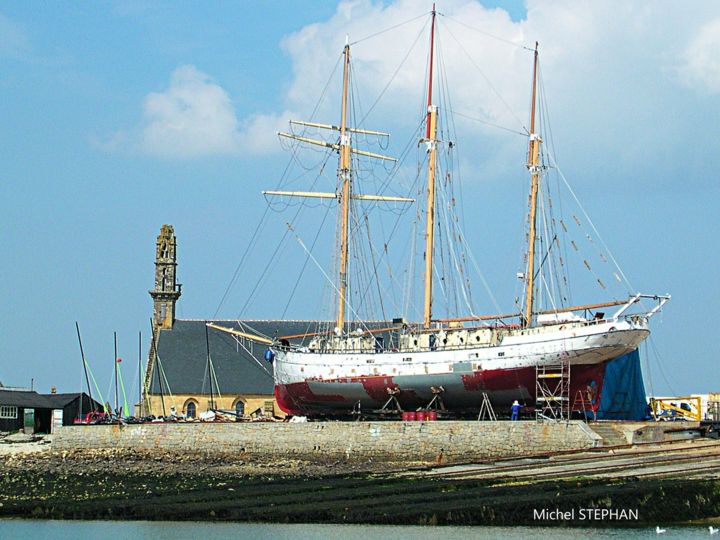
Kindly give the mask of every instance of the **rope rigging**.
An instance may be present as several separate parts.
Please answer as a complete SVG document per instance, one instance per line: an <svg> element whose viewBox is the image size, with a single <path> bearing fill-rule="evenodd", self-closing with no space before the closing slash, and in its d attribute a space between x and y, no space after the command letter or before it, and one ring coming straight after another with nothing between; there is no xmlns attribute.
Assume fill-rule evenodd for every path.
<svg viewBox="0 0 720 540"><path fill-rule="evenodd" d="M416 261L423 251L417 241L424 233L418 225L425 218L421 203L425 191L420 186L427 155L424 147L417 144L427 109L423 99L421 121L393 164L383 163L384 169L355 153L355 147L389 149L389 137L363 128L366 121L398 79L413 50L417 48L429 24L426 19L368 109L364 108L355 84L357 77L354 62L348 66L348 127L354 144L350 156L352 193L400 194L405 187L417 197L414 217L407 206L386 204L376 200L354 200L347 211L348 247L343 274L347 282L344 298L353 317L348 323L387 317L390 309L405 316L415 312L421 279ZM438 308L453 316L475 312L470 271L478 275L490 302L498 312L503 312L470 247L466 235L460 147L456 143L455 115L518 135L529 136L528 130L505 98L446 23L453 22L520 49L535 52L524 45L501 39L445 15L437 31L437 102L441 111L449 113L438 120L437 145L438 149L435 224L437 264L430 272L438 287ZM538 65L538 101L539 135L543 141L539 155L536 239L529 239L525 222L525 240L536 242L538 264L533 273L538 302L557 310L570 304L569 256L580 249L581 242L598 251L597 260L588 256L580 259L596 285L605 290L609 281L602 271L612 262L615 266L614 278L630 284L583 208L581 213L593 232L569 234L561 197L553 196L564 184L579 206L577 198L556 163L542 71ZM267 198L267 207L248 245L257 246L259 231L267 225L269 213L295 208L294 215L251 289L238 318L246 312L267 282L270 270L290 237L295 237L305 253L303 263L297 266L296 278L282 312L283 319L293 306L310 261L321 271L323 300L340 294L330 275L339 276L340 260L336 254L323 265L315 254L316 247L326 239L327 217L337 201L332 196L314 201ZM515 120L519 129L514 129L455 110L452 103L445 57L445 32L486 83L490 91ZM321 133L320 139L332 147L316 149L300 140L282 139L290 158L277 187L306 184L312 170L320 169L310 184L310 189L330 179L328 163L336 155L341 142L335 131L329 137L321 129L329 126L296 122L291 127L292 134L301 138ZM303 209L325 206L325 212L308 248L295 228L307 217ZM249 257L245 252L216 311L216 316ZM317 113L340 64L340 56L310 117ZM356 41L353 45L417 20L419 16ZM398 232L406 219L411 219L412 229L406 242ZM398 273L396 259L410 257L405 271ZM374 218L378 210L395 215L388 224L386 217ZM320 158L309 161L303 157L308 147ZM416 147L415 172L408 164ZM337 177L332 183L335 193L339 193ZM336 244L342 241L336 231Z"/></svg>

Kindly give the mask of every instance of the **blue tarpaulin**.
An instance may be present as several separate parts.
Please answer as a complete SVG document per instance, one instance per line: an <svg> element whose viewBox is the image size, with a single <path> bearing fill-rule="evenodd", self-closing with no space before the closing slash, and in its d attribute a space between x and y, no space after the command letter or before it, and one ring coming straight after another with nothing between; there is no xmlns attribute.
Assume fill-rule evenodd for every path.
<svg viewBox="0 0 720 540"><path fill-rule="evenodd" d="M641 420L645 417L647 403L638 350L632 352L608 362L606 366L605 375L600 403L597 413L597 420Z"/></svg>

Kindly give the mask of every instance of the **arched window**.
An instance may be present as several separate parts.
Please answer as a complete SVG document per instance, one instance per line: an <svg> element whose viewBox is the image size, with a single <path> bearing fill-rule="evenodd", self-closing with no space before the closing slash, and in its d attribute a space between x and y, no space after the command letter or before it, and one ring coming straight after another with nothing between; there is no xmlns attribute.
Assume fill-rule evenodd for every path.
<svg viewBox="0 0 720 540"><path fill-rule="evenodd" d="M235 405L235 411L238 416L243 416L245 413L245 402L240 399L238 399Z"/></svg>
<svg viewBox="0 0 720 540"><path fill-rule="evenodd" d="M188 419L192 418L196 418L197 407L195 402L193 401L189 401L186 405L186 416Z"/></svg>

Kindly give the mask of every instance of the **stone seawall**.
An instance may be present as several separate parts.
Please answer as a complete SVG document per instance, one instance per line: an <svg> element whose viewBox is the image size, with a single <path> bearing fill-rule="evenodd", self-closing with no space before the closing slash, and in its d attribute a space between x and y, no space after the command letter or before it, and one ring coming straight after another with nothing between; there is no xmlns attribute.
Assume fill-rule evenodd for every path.
<svg viewBox="0 0 720 540"><path fill-rule="evenodd" d="M385 461L450 462L534 454L592 447L597 445L599 438L581 422L559 423L538 423L531 421L504 422L442 421L432 422L352 422L171 424L67 426L55 431L52 445L55 450L109 448L187 453L254 455L282 459L294 458L321 462L328 459L354 461L376 459Z"/></svg>

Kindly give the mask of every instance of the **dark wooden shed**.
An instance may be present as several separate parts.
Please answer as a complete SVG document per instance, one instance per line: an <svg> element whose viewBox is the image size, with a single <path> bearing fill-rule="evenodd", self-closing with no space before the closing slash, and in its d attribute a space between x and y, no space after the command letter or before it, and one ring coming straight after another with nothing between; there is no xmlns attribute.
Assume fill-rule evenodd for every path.
<svg viewBox="0 0 720 540"><path fill-rule="evenodd" d="M31 390L0 388L0 431L9 432L23 430L25 413L31 411L33 412L33 423L34 431L40 433L50 433L53 404L47 398Z"/></svg>
<svg viewBox="0 0 720 540"><path fill-rule="evenodd" d="M62 426L73 425L75 418L84 417L88 412L95 411L103 411L103 405L95 400L83 392L83 393L44 394L43 397L47 398L54 410L62 410Z"/></svg>

